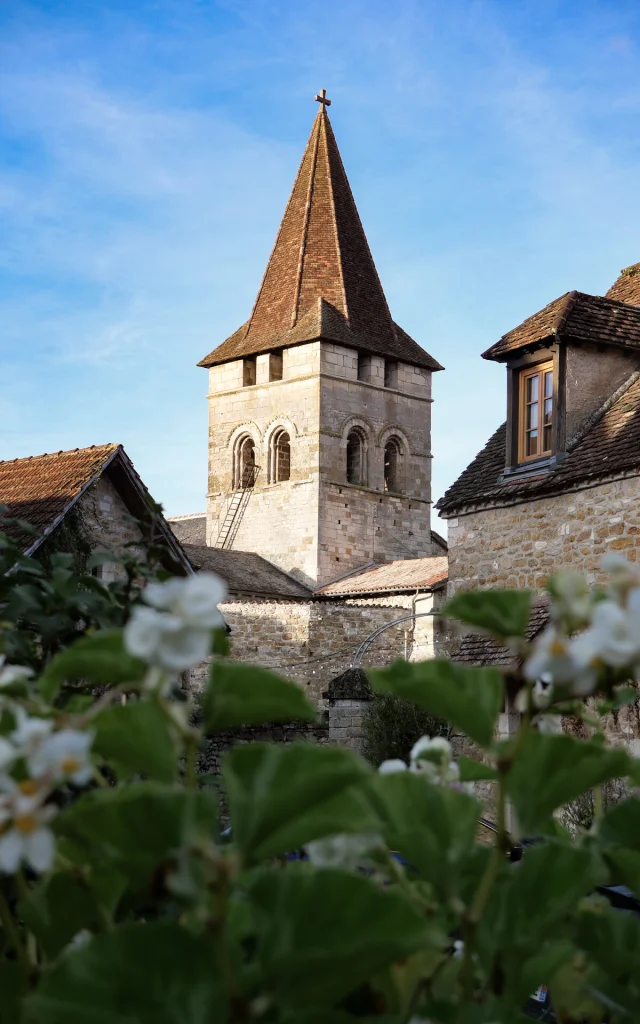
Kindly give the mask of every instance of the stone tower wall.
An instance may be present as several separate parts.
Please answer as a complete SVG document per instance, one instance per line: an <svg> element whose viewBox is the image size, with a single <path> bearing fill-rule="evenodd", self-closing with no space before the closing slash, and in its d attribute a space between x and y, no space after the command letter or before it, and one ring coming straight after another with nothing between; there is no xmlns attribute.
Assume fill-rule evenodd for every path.
<svg viewBox="0 0 640 1024"><path fill-rule="evenodd" d="M449 592L478 587L526 587L541 590L552 573L565 567L584 573L592 581L600 581L599 562L606 550L619 551L632 561L640 561L640 477L634 476L579 491L522 503L511 507L474 512L448 520L449 558Z"/></svg>
<svg viewBox="0 0 640 1024"><path fill-rule="evenodd" d="M394 365L394 382L385 388L385 359L375 356L361 357L360 373L368 379L358 379L358 352L332 343L315 341L283 350L281 380L269 380L271 353L256 357L255 384L243 385L247 373L242 359L210 368L209 473L207 544L216 545L219 529L234 492L234 453L242 436L253 437L257 464L261 469L234 538L233 548L255 551L309 584L325 583L371 561L431 555L430 510L431 453L430 446L431 372L401 363ZM270 448L277 427L285 427L291 438L291 473L289 481L270 482L268 469ZM354 425L361 431L365 446L366 477L363 485L346 484L346 438ZM391 435L399 440L402 450L399 472L399 494L384 493L384 445Z"/></svg>

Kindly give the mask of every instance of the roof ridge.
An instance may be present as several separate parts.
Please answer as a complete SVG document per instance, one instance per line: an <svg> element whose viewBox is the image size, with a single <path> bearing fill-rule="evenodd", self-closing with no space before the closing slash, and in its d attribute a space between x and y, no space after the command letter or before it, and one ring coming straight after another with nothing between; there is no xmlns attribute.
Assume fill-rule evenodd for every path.
<svg viewBox="0 0 640 1024"><path fill-rule="evenodd" d="M322 116L324 109L322 105L316 117L312 131L315 135L314 144L304 217L301 243L294 294L293 308L290 327L294 327L298 319L298 310L305 258L311 209L315 184L315 178L321 130Z"/></svg>
<svg viewBox="0 0 640 1024"><path fill-rule="evenodd" d="M554 324L552 328L552 334L556 335L560 334L567 321L570 314L576 302L579 293L576 289L566 293L565 300L557 313Z"/></svg>
<svg viewBox="0 0 640 1024"><path fill-rule="evenodd" d="M96 449L115 449L122 446L121 445L110 442L102 445L93 445L82 447L78 447L71 449L62 449L52 452L45 452L35 455L16 457L12 459L0 460L0 466L18 462L23 462L45 458L50 458L65 455L70 455L81 452L87 452Z"/></svg>
<svg viewBox="0 0 640 1024"><path fill-rule="evenodd" d="M334 232L334 237L337 251L339 272L346 319L349 321L349 308L344 277L344 271L342 253L340 243L337 220L335 198L333 175L329 172L329 190L332 213L332 220ZM327 150L327 158L331 172L327 129L325 124L325 142ZM320 111L326 116L326 122L330 124L326 108L323 106Z"/></svg>

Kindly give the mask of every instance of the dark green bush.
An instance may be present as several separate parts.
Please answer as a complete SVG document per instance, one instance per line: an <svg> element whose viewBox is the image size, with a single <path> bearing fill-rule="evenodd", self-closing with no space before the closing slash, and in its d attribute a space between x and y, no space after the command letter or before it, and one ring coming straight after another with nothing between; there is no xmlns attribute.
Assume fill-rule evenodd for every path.
<svg viewBox="0 0 640 1024"><path fill-rule="evenodd" d="M364 734L362 754L376 768L386 759L398 758L407 761L412 747L421 736L448 736L449 728L446 722L427 713L414 704L390 694L377 694L372 699L365 713L363 724Z"/></svg>

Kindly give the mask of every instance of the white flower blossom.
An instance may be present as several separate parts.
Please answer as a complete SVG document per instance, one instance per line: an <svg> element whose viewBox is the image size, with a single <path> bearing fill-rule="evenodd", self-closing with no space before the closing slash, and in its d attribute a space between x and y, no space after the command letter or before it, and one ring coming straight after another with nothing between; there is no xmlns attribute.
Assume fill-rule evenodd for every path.
<svg viewBox="0 0 640 1024"><path fill-rule="evenodd" d="M8 737L18 749L19 755L28 757L35 752L43 741L53 730L54 724L53 720L35 717L30 717L24 709L19 705L15 708L16 728Z"/></svg>
<svg viewBox="0 0 640 1024"><path fill-rule="evenodd" d="M15 786L14 791L0 798L0 871L9 874L14 874L23 862L39 874L51 868L55 853L55 838L48 826L57 809L52 805L43 805L42 799L46 794L38 790L37 785L27 781Z"/></svg>
<svg viewBox="0 0 640 1024"><path fill-rule="evenodd" d="M407 766L405 762L400 759L389 759L382 762L379 767L378 770L380 774L392 774L405 771L407 770Z"/></svg>
<svg viewBox="0 0 640 1024"><path fill-rule="evenodd" d="M584 576L576 572L566 571L557 574L553 577L550 588L552 595L552 610L554 619L566 619L571 629L578 625L587 623L590 619L592 600L588 583Z"/></svg>
<svg viewBox="0 0 640 1024"><path fill-rule="evenodd" d="M71 729L63 729L46 738L28 760L29 770L35 778L47 777L57 781L68 779L76 785L84 785L92 778L93 768L89 757L89 753L95 734L92 730L82 731Z"/></svg>
<svg viewBox="0 0 640 1024"><path fill-rule="evenodd" d="M0 689L19 681L23 681L33 676L33 670L25 666L6 664L6 655L0 655Z"/></svg>
<svg viewBox="0 0 640 1024"><path fill-rule="evenodd" d="M18 754L15 746L4 737L0 737L0 772L10 766L16 758Z"/></svg>
<svg viewBox="0 0 640 1024"><path fill-rule="evenodd" d="M609 551L602 558L600 562L600 569L611 577L611 590L615 593L623 596L631 588L640 586L640 569L628 561L624 556L617 552Z"/></svg>
<svg viewBox="0 0 640 1024"><path fill-rule="evenodd" d="M542 709L548 707L552 697L552 682L547 672L543 677L539 679L535 682L531 691L531 700L535 708ZM529 703L529 692L527 687L523 687L517 694L515 700L515 709L520 713L526 713Z"/></svg>
<svg viewBox="0 0 640 1024"><path fill-rule="evenodd" d="M590 627L571 642L570 656L576 665L596 668L601 662L613 668L622 668L632 663L637 656L639 650L640 636L633 631L633 618L614 601L608 599L597 603L594 607Z"/></svg>
<svg viewBox="0 0 640 1024"><path fill-rule="evenodd" d="M535 724L539 732L545 735L553 735L562 733L562 723L560 715L542 714L535 717Z"/></svg>
<svg viewBox="0 0 640 1024"><path fill-rule="evenodd" d="M209 573L200 573L185 579L173 579L163 583L154 583L147 587L143 595L144 601L158 609L168 611L176 616L187 626L210 629L224 624L224 620L218 608L219 603L224 600L227 591L225 583L216 575Z"/></svg>
<svg viewBox="0 0 640 1024"><path fill-rule="evenodd" d="M414 745L410 753L410 762L416 762L426 756L430 760L434 760L440 762L444 758L451 760L451 744L445 737L434 737L422 736Z"/></svg>
<svg viewBox="0 0 640 1024"><path fill-rule="evenodd" d="M152 665L156 665L171 672L183 671L204 660L210 652L211 637L209 628L185 626L180 618L172 613L159 611L137 604L124 631L125 646L130 653Z"/></svg>
<svg viewBox="0 0 640 1024"><path fill-rule="evenodd" d="M524 667L524 674L527 679L534 681L547 678L552 679L554 683L563 684L570 682L576 672L576 666L571 656L569 639L559 632L555 626L550 626L534 641L531 655L527 660Z"/></svg>
<svg viewBox="0 0 640 1024"><path fill-rule="evenodd" d="M353 870L359 866L366 855L382 845L381 835L376 834L337 834L309 842L304 848L312 865L318 868L343 868L349 870Z"/></svg>

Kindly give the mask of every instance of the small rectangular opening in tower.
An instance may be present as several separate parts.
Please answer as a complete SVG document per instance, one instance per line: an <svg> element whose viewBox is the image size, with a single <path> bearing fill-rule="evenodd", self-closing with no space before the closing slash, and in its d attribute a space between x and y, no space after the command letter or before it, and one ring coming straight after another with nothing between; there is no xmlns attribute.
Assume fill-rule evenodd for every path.
<svg viewBox="0 0 640 1024"><path fill-rule="evenodd" d="M282 349L269 354L269 381L279 381L283 379L283 358Z"/></svg>
<svg viewBox="0 0 640 1024"><path fill-rule="evenodd" d="M358 352L357 361L357 379L366 382L370 382L371 378L371 356L364 353Z"/></svg>
<svg viewBox="0 0 640 1024"><path fill-rule="evenodd" d="M243 386L251 386L256 384L256 357L250 357L243 360Z"/></svg>
<svg viewBox="0 0 640 1024"><path fill-rule="evenodd" d="M385 360L384 369L384 386L390 388L397 388L398 382L398 365L396 360Z"/></svg>

